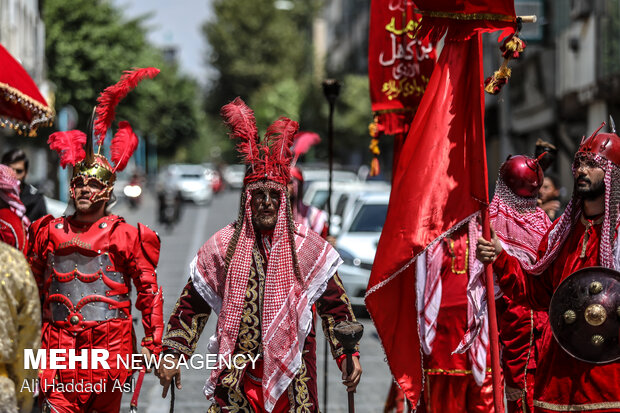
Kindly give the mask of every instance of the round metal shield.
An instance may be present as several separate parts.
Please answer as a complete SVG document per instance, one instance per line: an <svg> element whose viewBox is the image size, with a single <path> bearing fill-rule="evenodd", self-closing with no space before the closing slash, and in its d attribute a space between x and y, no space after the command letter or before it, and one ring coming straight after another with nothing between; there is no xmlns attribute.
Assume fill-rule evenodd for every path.
<svg viewBox="0 0 620 413"><path fill-rule="evenodd" d="M620 329L620 272L604 267L588 267L575 272L562 281L553 294L550 305L549 316L552 330L554 337L560 346L573 357L582 361L598 364L602 364L620 359L619 333Z"/></svg>

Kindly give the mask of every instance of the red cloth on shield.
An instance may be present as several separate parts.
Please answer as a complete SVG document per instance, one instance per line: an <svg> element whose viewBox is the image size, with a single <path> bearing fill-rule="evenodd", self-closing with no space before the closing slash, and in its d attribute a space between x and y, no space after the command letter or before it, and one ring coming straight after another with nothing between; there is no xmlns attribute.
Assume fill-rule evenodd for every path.
<svg viewBox="0 0 620 413"><path fill-rule="evenodd" d="M377 328L393 375L413 405L417 404L422 388L422 365L417 321L414 260L433 241L443 236L480 210L488 200L484 138L484 107L482 83L481 37L476 35L467 41L446 42L401 152L395 176L387 215L368 286L366 304Z"/></svg>

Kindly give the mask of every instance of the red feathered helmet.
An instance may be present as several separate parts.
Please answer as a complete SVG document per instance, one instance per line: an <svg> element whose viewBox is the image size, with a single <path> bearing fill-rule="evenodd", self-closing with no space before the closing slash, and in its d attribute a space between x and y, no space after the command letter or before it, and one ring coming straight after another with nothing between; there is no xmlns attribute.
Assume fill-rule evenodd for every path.
<svg viewBox="0 0 620 413"><path fill-rule="evenodd" d="M542 169L539 164L539 160L544 156L544 152L538 159L522 155L510 156L503 164L500 169L500 175L505 184L518 196L529 198L536 197L544 178Z"/></svg>
<svg viewBox="0 0 620 413"><path fill-rule="evenodd" d="M88 128L88 135L78 130L63 132L57 132L51 135L48 140L51 149L56 150L60 156L60 163L63 168L68 164L73 165L73 176L70 187L71 198L75 198L74 189L76 182L94 179L101 183L104 187L101 191L94 193L91 197L91 202L109 201L116 177L115 173L124 169L138 145L138 139L128 122L124 121L119 122L118 129L110 145L111 160L114 166L100 153L103 144L108 130L115 117L115 110L118 103L146 77L153 78L159 73L159 69L152 68L136 69L124 72L119 82L105 89L97 100L98 104L94 109ZM98 147L96 155L93 149L93 134L96 140Z"/></svg>
<svg viewBox="0 0 620 413"><path fill-rule="evenodd" d="M286 186L290 180L290 166L293 155L291 149L294 137L298 129L298 123L285 117L281 117L268 128L262 143L260 141L253 111L245 103L238 97L230 103L222 107L221 115L225 123L231 130L230 139L238 139L237 149L246 165L246 175L244 179L244 186L255 182L264 181L271 181Z"/></svg>

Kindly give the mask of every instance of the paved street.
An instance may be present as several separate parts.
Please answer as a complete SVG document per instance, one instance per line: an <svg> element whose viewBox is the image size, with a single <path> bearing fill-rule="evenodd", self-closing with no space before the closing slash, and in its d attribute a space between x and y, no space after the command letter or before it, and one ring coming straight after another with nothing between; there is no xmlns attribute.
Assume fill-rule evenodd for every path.
<svg viewBox="0 0 620 413"><path fill-rule="evenodd" d="M198 249L214 232L236 219L238 209L239 191L230 191L217 195L210 206L202 207L186 204L181 221L171 232L158 228L156 221L156 202L148 195L137 210L129 210L125 204L121 204L116 207L115 212L125 217L128 222L134 225L139 221L157 230L162 242L158 279L164 290L164 317L166 322L179 295L188 278L188 265ZM365 333L361 343L362 363L364 373L356 395L356 411L360 413L381 412L391 379L374 327L369 319L363 319ZM318 347L319 399L322 412L337 413L347 413L347 399L336 363L330 360L328 379L328 409L323 407L323 354L325 341L319 328L317 333ZM182 390L176 392L175 411L187 413L205 412L209 405L202 393L203 384L208 374L207 370L190 370L182 370ZM162 400L160 382L152 375L148 375L144 381L139 404L139 411L151 413L169 412L169 394L166 400ZM216 318L212 317L206 326L197 348L201 355L205 353L209 336L215 331ZM123 410L128 408L131 394L125 394L123 401ZM140 325L137 336L139 341L144 334ZM135 315L139 313L133 309Z"/></svg>

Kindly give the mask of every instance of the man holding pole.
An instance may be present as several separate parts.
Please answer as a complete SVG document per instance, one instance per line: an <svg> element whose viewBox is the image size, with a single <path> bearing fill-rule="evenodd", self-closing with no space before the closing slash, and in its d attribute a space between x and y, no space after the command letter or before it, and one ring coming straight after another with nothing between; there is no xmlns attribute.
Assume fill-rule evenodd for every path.
<svg viewBox="0 0 620 413"><path fill-rule="evenodd" d="M318 412L316 380L316 345L312 309L313 303L323 321L324 330L343 375L343 383L349 392L354 392L362 373L357 353L352 358L353 371L347 374L344 350L334 335L337 322L355 320L349 302L336 271L342 261L334 249L316 233L303 226L294 223L286 185L290 179L291 144L298 124L282 117L269 127L263 145L259 141L253 113L240 98L222 108L222 116L231 130L231 137L239 139L238 148L247 166L238 220L219 231L202 247L190 265L190 279L175 306L163 341L164 353L172 353L175 363L162 362L159 372L164 398L174 378L177 388L181 389L181 373L177 361L191 356L211 311L218 313L217 331L210 341L209 352L218 354L218 359L234 357L242 364L239 368L220 365L213 369L205 387L205 396L215 402L208 412Z"/></svg>
<svg viewBox="0 0 620 413"><path fill-rule="evenodd" d="M597 266L618 270L620 266L617 250L618 209L620 205L620 138L614 133L601 133L597 132L582 141L573 164L575 183L573 196L564 213L553 225L541 241L537 254L537 261L531 265L521 263L504 250L495 234L491 242L480 238L478 242L477 255L482 262L492 263L502 291L513 300L535 310L554 311L554 297L561 289L563 284L578 276L577 270ZM537 365L533 404L536 412L573 411L607 412L620 410L620 364L614 360L590 360L574 358L566 349L569 343L560 341L553 336L562 328L574 330L573 337L584 340L577 345L585 349L598 346L602 349L605 340L613 341L614 337L597 337L579 333L582 323L589 329L600 324L600 318L613 323L618 314L615 307L613 314L585 314L584 319L574 317L575 313L565 312L559 321L552 333L551 322L545 326ZM585 289L588 300L599 294L603 297L614 293L613 290L602 292L596 289L596 281ZM617 329L613 349L617 352ZM589 308L596 310L601 307L597 304ZM597 351L599 356L604 357L604 351Z"/></svg>

